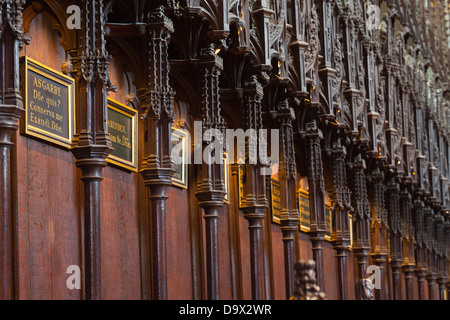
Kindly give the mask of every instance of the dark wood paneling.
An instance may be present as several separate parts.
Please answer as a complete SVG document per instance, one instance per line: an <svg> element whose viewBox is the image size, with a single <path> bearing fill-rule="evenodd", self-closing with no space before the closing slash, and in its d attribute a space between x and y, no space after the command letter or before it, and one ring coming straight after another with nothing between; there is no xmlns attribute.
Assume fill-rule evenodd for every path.
<svg viewBox="0 0 450 320"><path fill-rule="evenodd" d="M102 240L101 238L102 248L102 297L105 299L141 299L140 264L139 235L137 192L137 174L110 167L104 169L104 179L101 186L102 194L101 212L102 212L101 228Z"/></svg>
<svg viewBox="0 0 450 320"><path fill-rule="evenodd" d="M328 242L324 242L323 256L324 266L326 266L326 272L324 272L325 290L326 295L329 300L335 300L339 299L337 266L336 263L336 252L333 248L332 244Z"/></svg>
<svg viewBox="0 0 450 320"><path fill-rule="evenodd" d="M282 234L279 225L272 224L272 248L273 262L273 266L274 290L274 300L286 300L285 282L284 253L282 238Z"/></svg>
<svg viewBox="0 0 450 320"><path fill-rule="evenodd" d="M242 270L242 277L241 281L242 285L242 290L243 294L242 299L247 300L252 300L251 283L251 275L250 242L248 225L248 221L244 219L242 211L240 211L238 216L239 220L239 232L241 252L241 257L240 261Z"/></svg>
<svg viewBox="0 0 450 320"><path fill-rule="evenodd" d="M219 276L220 286L220 300L230 300L232 297L231 273L230 258L230 252L229 245L230 247L229 236L229 229L227 216L228 214L227 205L220 209L221 212L218 224L218 230L219 252L219 268L220 272Z"/></svg>
<svg viewBox="0 0 450 320"><path fill-rule="evenodd" d="M309 260L313 259L312 248L312 244L310 240L309 235L303 232L299 232L300 255L300 259Z"/></svg>
<svg viewBox="0 0 450 320"><path fill-rule="evenodd" d="M59 43L60 43L61 38L58 32L52 28L52 23L50 19L42 14L38 14L31 22L27 35L31 37L31 41L29 45L24 47L24 48L20 53L21 56L27 56L37 61L58 71L61 70L62 63L66 61L65 50Z"/></svg>
<svg viewBox="0 0 450 320"><path fill-rule="evenodd" d="M77 196L76 173L72 155L65 151L22 136L18 140L18 156L22 165L18 167L18 181L19 195L18 207L19 217L19 243L20 297L26 299L80 299L80 292L68 290L66 283L67 276L66 271L69 265L81 265L80 256L79 236L80 224L77 204L78 200Z"/></svg>
<svg viewBox="0 0 450 320"><path fill-rule="evenodd" d="M190 216L190 208L187 191L176 188L171 188L168 193L167 207L166 212L167 249L168 287L168 299L175 300L181 299L184 300L189 300L193 299L192 280L193 271L192 266L192 250L190 234L191 227Z"/></svg>
<svg viewBox="0 0 450 320"><path fill-rule="evenodd" d="M354 291L355 285L355 281L354 277L355 271L353 261L354 260L352 251L348 253L347 262L347 278L348 298L349 300L353 300L356 298L355 295L355 289Z"/></svg>

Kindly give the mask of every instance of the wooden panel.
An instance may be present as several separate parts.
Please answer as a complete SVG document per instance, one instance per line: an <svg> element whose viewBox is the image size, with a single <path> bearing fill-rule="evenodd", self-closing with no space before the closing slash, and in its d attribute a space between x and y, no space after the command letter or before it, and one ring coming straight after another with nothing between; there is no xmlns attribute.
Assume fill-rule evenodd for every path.
<svg viewBox="0 0 450 320"><path fill-rule="evenodd" d="M353 253L349 251L347 259L347 285L348 299L353 301L356 297L355 296L355 283L356 285L354 278L355 271L353 261Z"/></svg>
<svg viewBox="0 0 450 320"><path fill-rule="evenodd" d="M300 259L309 260L313 259L312 246L309 235L303 232L299 232L300 255Z"/></svg>
<svg viewBox="0 0 450 320"><path fill-rule="evenodd" d="M252 300L251 279L251 270L250 247L250 240L249 236L248 221L244 219L243 212L239 210L239 231L241 251L241 263L242 281L241 279L242 286L243 300Z"/></svg>
<svg viewBox="0 0 450 320"><path fill-rule="evenodd" d="M24 276L20 278L20 297L28 299L80 299L80 292L76 290L72 291L67 288L66 283L67 276L66 271L69 265L80 265L79 216L77 205L77 196L76 173L72 155L68 152L25 137L21 136L18 139L18 153L22 165L18 167L18 186L20 195L18 203L19 221L19 270Z"/></svg>
<svg viewBox="0 0 450 320"><path fill-rule="evenodd" d="M64 150L56 150L49 146L48 164L49 168L49 193L46 198L50 200L51 219L49 228L50 230L50 242L52 250L52 255L51 259L53 292L52 293L54 299L80 299L80 290L68 290L66 284L66 280L69 276L66 272L67 268L72 265L81 266L81 251L79 246L80 240L79 234L80 226L79 211L78 213L77 204L80 200L77 195L77 177L72 155Z"/></svg>
<svg viewBox="0 0 450 320"><path fill-rule="evenodd" d="M137 174L114 168L109 167L104 170L104 180L101 185L102 201L101 205L102 261L102 294L104 299L140 299L141 295L140 274L140 263L139 240L138 207L136 189L137 191Z"/></svg>
<svg viewBox="0 0 450 320"><path fill-rule="evenodd" d="M190 234L191 230L190 219L190 206L188 202L187 191L177 188L170 188L168 194L166 217L167 235L167 261L168 275L177 275L168 277L168 300L178 299L189 300L193 299L192 280L192 255Z"/></svg>
<svg viewBox="0 0 450 320"><path fill-rule="evenodd" d="M27 56L58 71L61 70L62 63L66 61L65 49L60 44L61 38L58 31L54 30L53 31L51 19L43 14L39 14L31 21L28 34L27 35L31 37L31 41L29 45L24 47L24 49L19 54Z"/></svg>
<svg viewBox="0 0 450 320"><path fill-rule="evenodd" d="M337 300L339 296L338 293L338 278L337 269L336 252L333 248L331 243L325 241L323 250L324 272L324 278L325 288L324 292L325 292L329 300Z"/></svg>
<svg viewBox="0 0 450 320"><path fill-rule="evenodd" d="M222 209L219 220L218 227L219 253L219 263L220 273L219 277L220 287L220 298L226 300L230 300L232 297L231 276L230 253L229 229L228 224L227 213L228 215L227 204Z"/></svg>
<svg viewBox="0 0 450 320"><path fill-rule="evenodd" d="M284 249L282 239L282 235L280 227L272 223L272 250L273 258L274 296L274 300L286 300L285 282L284 255Z"/></svg>

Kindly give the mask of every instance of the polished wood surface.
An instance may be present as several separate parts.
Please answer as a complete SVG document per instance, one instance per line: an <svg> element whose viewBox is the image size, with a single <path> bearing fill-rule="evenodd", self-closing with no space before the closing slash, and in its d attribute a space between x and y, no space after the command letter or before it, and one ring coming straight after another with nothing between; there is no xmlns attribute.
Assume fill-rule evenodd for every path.
<svg viewBox="0 0 450 320"><path fill-rule="evenodd" d="M363 286L371 275L367 268L375 265L380 271L381 288L373 291L376 300L442 300L449 297L450 199L449 187L450 135L449 51L444 11L449 1L440 0L426 7L424 1L374 0L371 4L382 11L377 28L368 23L371 13L365 1L306 0L222 1L205 0L145 1L81 0L81 30L68 30L66 9L73 1L12 1L2 3L0 118L0 299L288 299L298 295L296 281L302 271L293 267L301 258L304 270L314 269L316 273L310 296L323 291L328 299L365 299ZM242 165L245 172L242 196L239 192L239 166L233 163L226 171L222 165L190 164L187 190L172 184L171 131L173 126L194 135L194 121L202 121L203 130L254 129L280 130L279 172L281 213L280 224L272 222L270 178L258 174L264 163ZM71 152L18 132L25 109L20 92L19 59L24 55L76 79L76 131ZM108 96L138 111L138 173L106 163L106 158L111 151L106 104ZM300 231L299 189L309 190L310 232ZM68 267L75 265L82 269L82 290L70 290L66 285ZM326 203L331 205L331 226L326 219ZM225 203L225 177L229 182L228 199Z"/></svg>

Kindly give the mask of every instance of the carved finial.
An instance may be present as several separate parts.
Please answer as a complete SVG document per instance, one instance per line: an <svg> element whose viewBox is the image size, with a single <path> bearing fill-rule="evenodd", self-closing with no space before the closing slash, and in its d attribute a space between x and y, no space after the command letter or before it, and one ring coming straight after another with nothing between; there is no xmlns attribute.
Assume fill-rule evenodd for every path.
<svg viewBox="0 0 450 320"><path fill-rule="evenodd" d="M346 148L342 143L342 139L337 139L333 144L333 151L332 149L333 154L337 154L345 156L347 155Z"/></svg>
<svg viewBox="0 0 450 320"><path fill-rule="evenodd" d="M316 120L313 120L313 121L307 124L306 127L306 131L309 132L314 132L318 130L317 124Z"/></svg>
<svg viewBox="0 0 450 320"><path fill-rule="evenodd" d="M355 158L354 163L356 167L360 168L365 170L366 168L366 163L364 159L363 159L361 154L358 154Z"/></svg>
<svg viewBox="0 0 450 320"><path fill-rule="evenodd" d="M322 132L319 128L317 124L316 120L311 121L313 122L307 123L306 128L306 132L307 136L312 137L316 137L320 139L323 139L323 134Z"/></svg>
<svg viewBox="0 0 450 320"><path fill-rule="evenodd" d="M291 300L327 300L326 296L316 284L316 278L315 269L316 263L312 260L301 260L295 264L296 277L295 286L294 297L291 298Z"/></svg>
<svg viewBox="0 0 450 320"><path fill-rule="evenodd" d="M256 75L252 75L249 79L244 82L244 88L247 90L255 90L258 92L263 92L263 90L262 86L258 80Z"/></svg>

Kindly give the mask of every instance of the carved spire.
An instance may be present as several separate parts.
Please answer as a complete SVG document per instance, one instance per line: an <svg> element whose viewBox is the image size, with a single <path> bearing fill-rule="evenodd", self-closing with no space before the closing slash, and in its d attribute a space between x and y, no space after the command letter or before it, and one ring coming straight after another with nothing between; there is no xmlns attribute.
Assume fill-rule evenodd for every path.
<svg viewBox="0 0 450 320"><path fill-rule="evenodd" d="M338 139L333 145L332 153L333 183L333 187L329 192L331 202L332 202L335 219L334 228L332 235L332 240L349 244L350 240L350 237L348 221L348 217L349 213L352 209L350 200L351 198L351 192L347 185L346 158L347 154L346 149L342 144L341 139Z"/></svg>
<svg viewBox="0 0 450 320"><path fill-rule="evenodd" d="M324 188L323 167L321 147L321 141L323 138L323 132L318 128L317 123L314 121L307 124L306 133L308 141L308 153L307 153L309 168L309 173L308 178L309 182L309 186L312 202L311 210L312 214L311 228L318 231L327 232L327 227L324 206ZM319 198L318 203L314 201Z"/></svg>
<svg viewBox="0 0 450 320"><path fill-rule="evenodd" d="M395 180L395 178L391 178L387 183L387 203L389 214L389 224L391 232L397 235L401 235L402 227L400 213L400 195L399 197L400 188L398 184Z"/></svg>
<svg viewBox="0 0 450 320"><path fill-rule="evenodd" d="M146 88L140 90L140 98L142 106L144 110L143 115L144 119L148 117L157 120L161 119L161 112L165 112L169 122L173 122L174 118L174 99L175 93L172 89L169 82L170 66L168 56L168 43L171 35L174 31L173 24L171 20L164 15L164 8L161 6L149 14L149 31L147 43L148 49L147 61L148 67L147 84Z"/></svg>
<svg viewBox="0 0 450 320"><path fill-rule="evenodd" d="M105 23L104 18L104 5L103 0L83 0L82 19L82 30L80 31L79 48L77 52L73 52L73 64L75 68L74 73L77 80L77 87L78 95L77 100L79 117L77 118L78 129L73 142L73 147L72 151L78 159L96 157L106 158L112 150L108 129L107 106L107 96L109 90L116 90L111 84L109 79L109 62L111 57L107 54L104 27Z"/></svg>
<svg viewBox="0 0 450 320"><path fill-rule="evenodd" d="M364 158L363 160L360 153L355 159L353 169L353 207L355 212L355 216L356 220L366 221L370 221L370 207L367 196L366 178L365 174L366 164Z"/></svg>

